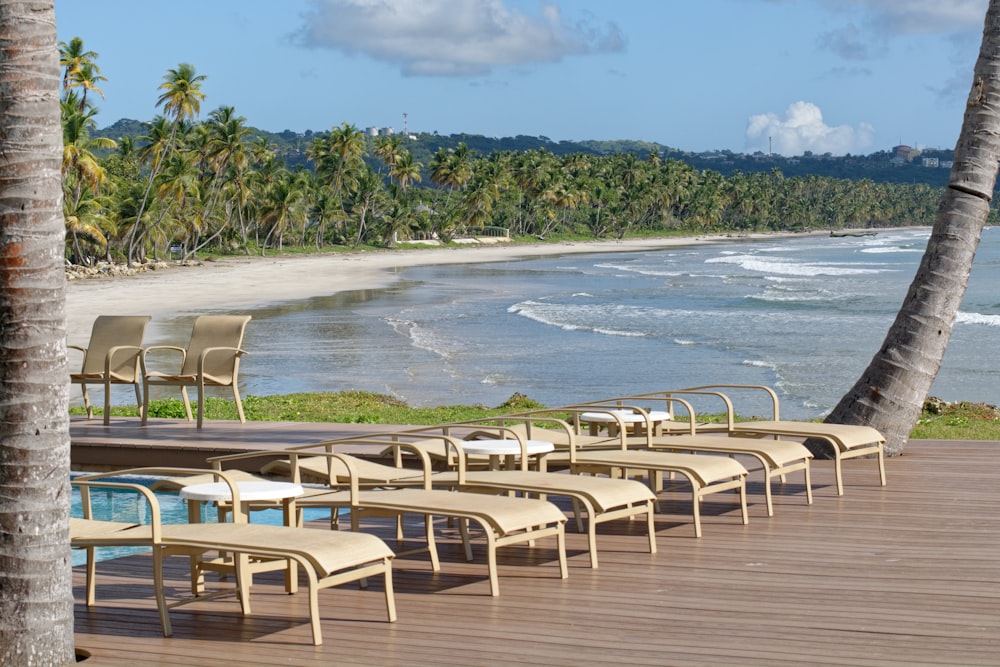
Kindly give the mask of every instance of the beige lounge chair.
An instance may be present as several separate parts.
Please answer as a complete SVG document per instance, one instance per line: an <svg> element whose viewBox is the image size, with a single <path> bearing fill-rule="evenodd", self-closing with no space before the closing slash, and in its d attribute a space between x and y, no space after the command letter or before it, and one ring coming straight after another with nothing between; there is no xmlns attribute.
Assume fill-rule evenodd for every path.
<svg viewBox="0 0 1000 667"><path fill-rule="evenodd" d="M80 489L84 517L71 519L71 546L87 551L86 604L95 605L95 547L144 546L152 549L154 590L164 636L171 636L172 630L168 612L171 608L230 593L226 591L167 602L164 585L163 558L175 555L190 557L193 565L206 552L218 551L232 557L236 574L238 593L244 615L250 613L251 560L291 561L304 573L307 581L309 614L313 643L319 646L322 642L317 590L353 581L363 581L369 576L383 575L387 615L390 622L396 619L391 571L392 551L377 537L361 533L333 532L302 528L243 523L240 513L234 513L234 523L208 524L162 524L158 501L150 490L140 485L109 482L105 478L128 474L197 474L205 472L182 469L141 468L78 478L71 483ZM109 521L94 519L89 495L92 489L112 489L127 490L140 494L148 511L149 524ZM238 503L238 486L225 473L215 472L212 476L229 484L234 500ZM192 587L203 593L199 583L195 583L196 571L192 568Z"/></svg>
<svg viewBox="0 0 1000 667"><path fill-rule="evenodd" d="M654 492L660 489L659 481L663 474L679 474L689 483L692 495L692 517L695 536L701 537L700 507L703 498L709 494L730 490L737 491L743 524L749 522L745 484L747 471L737 460L721 457L711 457L660 451L629 450L626 428L613 437L581 435L567 422L560 419L552 420L553 414L562 417L600 409L589 407L562 407L539 410L453 424L449 428L494 428L498 426L528 439L548 440L556 446L556 453L546 456L548 467L566 467L572 473L607 474L611 476L628 478L635 474L645 473ZM554 421L558 424L558 428L541 428L539 424Z"/></svg>
<svg viewBox="0 0 1000 667"><path fill-rule="evenodd" d="M188 421L192 421L192 413L187 391L188 386L197 388L197 428L203 427L205 387L231 387L241 424L246 422L238 388L238 375L240 359L247 352L241 348L244 331L252 316L235 316L205 315L195 318L190 340L186 348L167 345L150 346L144 350L140 358L144 388L144 403L141 422L146 425L148 414L149 389L153 386L171 386L180 387ZM181 353L180 364L176 373L168 373L149 369L150 352L155 354L164 350Z"/></svg>
<svg viewBox="0 0 1000 667"><path fill-rule="evenodd" d="M875 457L881 486L887 485L884 457L884 436L877 430L869 426L781 420L780 416L779 399L774 389L760 385L738 385L720 384L694 387L655 393L668 396L694 392L709 393L740 391L753 391L764 392L771 402L772 411L771 420L736 421L732 399L727 395L727 421L723 424L700 426L698 432L722 431L729 435L747 438L788 437L822 440L829 445L828 452L834 462L837 495L843 495L842 460L860 457Z"/></svg>
<svg viewBox="0 0 1000 667"><path fill-rule="evenodd" d="M777 477L785 483L788 473L803 471L807 505L812 503L810 464L813 454L800 442L788 440L776 440L707 434L700 432L696 416L690 403L678 397L676 393L669 396L649 395L616 398L588 404L612 409L613 418L622 422L623 413L640 419L641 427L635 430L642 434L628 436L627 441L630 447L681 452L723 454L731 456L745 456L754 459L758 467L748 468L748 472L763 471L767 516L774 516L772 479ZM687 421L673 421L673 406L678 402L689 412ZM731 409L729 398L716 392L692 391L686 395L709 395L718 397ZM663 410L648 409L649 404L664 402ZM654 420L669 415L669 421L664 419L657 424ZM682 427L688 431L681 434ZM638 402L647 404L641 407Z"/></svg>
<svg viewBox="0 0 1000 667"><path fill-rule="evenodd" d="M150 316L98 316L94 322L88 347L68 344L68 348L84 352L81 371L70 375L71 383L81 385L83 398L88 418L92 418L93 412L88 393L87 384L104 386L104 424L108 426L111 409L111 386L115 384L133 384L138 408L143 409L144 405L140 391L141 376L139 370L142 340Z"/></svg>
<svg viewBox="0 0 1000 667"><path fill-rule="evenodd" d="M366 515L399 518L406 514L415 514L424 516L426 546L419 551L428 551L433 571L440 570L433 523L434 516L458 520L468 561L474 560L466 522L478 524L486 541L488 571L491 595L499 596L499 583L496 556L497 548L552 536L556 537L561 579L568 576L565 547L565 516L557 506L545 500L453 491L433 488L430 459L417 448L411 448L421 461L422 476L419 487L413 487L408 479L404 488L363 489L353 456L329 451L304 451L300 448L295 450L250 452L210 459L216 467L257 456L265 457L278 455L290 462L292 481L301 481L299 460L334 459L339 463L331 468L339 472L328 477L328 489L306 489L306 494L296 499L296 506L299 511L310 508L350 509L352 530L361 530L360 519ZM407 448L409 443L395 442L390 446ZM349 481L345 484L341 471L345 471ZM374 444L385 446L386 442L381 440ZM412 471L406 471L404 477L411 477ZM362 444L361 439L352 444Z"/></svg>
<svg viewBox="0 0 1000 667"><path fill-rule="evenodd" d="M609 521L645 515L650 554L656 552L654 505L655 496L648 487L636 481L611 478L529 470L527 457L522 457L521 470L468 470L460 463L468 460L461 440L443 435L429 438L427 432L378 434L294 448L303 455L298 458L299 473L314 478L320 474L344 484L345 473L338 459L321 457L317 459L308 457L308 450L322 448L331 453L336 445L342 448L377 447L383 451L398 453L404 449L394 445L402 440L408 442L408 448L418 448L429 456L455 461L453 469L431 473L431 482L433 487L470 491L517 492L541 497L556 496L569 498L573 502L578 530L587 533L591 567L598 568L596 525ZM402 458L397 456L395 466L387 466L360 458L351 458L361 485L402 487L411 486L424 478L418 471L402 466ZM266 474L287 474L290 469L289 459L284 459L265 465L260 471ZM515 440L519 437L516 431L507 429L480 429L469 436L493 435ZM449 431L449 425L434 427L430 430ZM213 460L232 460L231 456Z"/></svg>

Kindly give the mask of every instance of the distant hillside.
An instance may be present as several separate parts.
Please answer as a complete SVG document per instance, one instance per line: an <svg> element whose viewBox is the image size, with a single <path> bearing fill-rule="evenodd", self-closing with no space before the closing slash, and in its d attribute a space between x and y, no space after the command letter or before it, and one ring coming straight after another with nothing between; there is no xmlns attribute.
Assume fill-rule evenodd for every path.
<svg viewBox="0 0 1000 667"><path fill-rule="evenodd" d="M543 136L487 137L482 135L462 134L441 135L434 133L416 133L404 143L417 161L427 167L438 149L454 149L460 143L464 143L477 154L487 156L496 151L522 152L543 149L558 156L576 153L603 155L624 152L634 153L644 158L656 150L663 157L683 161L700 170L710 169L728 176L737 171L746 173L779 170L786 178L811 175L854 180L868 179L878 182L905 183L925 183L935 187L945 187L950 170L942 167L924 167L922 158L937 158L940 163L952 160L953 151L925 151L909 162L894 160L894 153L882 151L863 156L804 155L792 158L758 153L751 155L726 151L686 152L656 143L630 140L553 141ZM264 137L291 168L309 166L304 153L312 139L327 131L298 133L287 130L277 133L251 128L252 137ZM94 136L117 139L123 136L141 137L148 132L149 122L121 119L115 123L94 132Z"/></svg>

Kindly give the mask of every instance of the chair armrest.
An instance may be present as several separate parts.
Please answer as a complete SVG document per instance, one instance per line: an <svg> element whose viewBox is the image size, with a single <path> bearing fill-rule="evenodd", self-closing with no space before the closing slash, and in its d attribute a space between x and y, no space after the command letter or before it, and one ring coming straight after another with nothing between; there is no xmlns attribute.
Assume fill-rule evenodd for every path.
<svg viewBox="0 0 1000 667"><path fill-rule="evenodd" d="M155 495L148 487L137 484L103 481L99 479L86 479L71 480L71 485L79 489L81 496L81 507L84 519L93 519L90 489L117 489L134 491L144 500L148 508L149 524L151 528L152 544L159 544L161 536L161 513L159 503ZM108 474L117 476L122 473L115 472Z"/></svg>

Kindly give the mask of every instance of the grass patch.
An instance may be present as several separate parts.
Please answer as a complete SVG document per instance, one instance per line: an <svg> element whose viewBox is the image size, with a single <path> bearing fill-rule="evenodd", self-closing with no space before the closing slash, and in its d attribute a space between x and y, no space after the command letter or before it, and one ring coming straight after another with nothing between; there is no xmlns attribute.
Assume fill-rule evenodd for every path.
<svg viewBox="0 0 1000 667"><path fill-rule="evenodd" d="M243 401L246 418L251 421L319 422L412 425L430 425L484 418L545 407L521 394L515 394L500 406L462 405L427 407L411 407L402 401L387 395L370 392L350 391L334 393L303 393L269 396L246 396ZM1000 410L990 404L964 402L948 403L933 398L926 400L922 415L909 437L916 439L965 440L1000 440ZM232 399L208 397L205 403L206 419L237 420L237 415ZM150 416L154 418L185 418L183 404L179 398L150 401ZM138 416L137 405L112 406L112 416ZM715 422L723 420L724 415L698 415L699 421ZM70 409L70 414L85 414L82 406ZM94 414L103 415L102 409L97 407Z"/></svg>

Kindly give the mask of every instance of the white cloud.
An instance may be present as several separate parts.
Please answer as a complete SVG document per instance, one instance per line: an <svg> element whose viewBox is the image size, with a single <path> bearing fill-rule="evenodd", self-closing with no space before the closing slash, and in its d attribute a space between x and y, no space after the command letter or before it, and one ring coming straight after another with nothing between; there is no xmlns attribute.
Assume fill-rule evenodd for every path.
<svg viewBox="0 0 1000 667"><path fill-rule="evenodd" d="M823 4L835 14L848 17L847 22L833 27L819 36L820 46L846 59L853 60L866 60L884 56L888 51L892 38L904 35L935 35L948 36L961 35L964 40L982 30L988 0L823 0Z"/></svg>
<svg viewBox="0 0 1000 667"><path fill-rule="evenodd" d="M989 0L846 0L826 0L826 4L838 9L853 5L870 15L871 20L880 29L899 34L936 34L973 29L981 29Z"/></svg>
<svg viewBox="0 0 1000 667"><path fill-rule="evenodd" d="M333 49L350 54L362 54L376 60L398 66L403 74L421 76L468 76L488 74L494 67L556 62L567 56L619 51L624 48L624 39L615 23L597 23L590 16L573 21L566 20L558 6L550 3L542 4L538 15L531 15L506 5L505 0L311 0L311 10L306 15L297 39L304 46Z"/></svg>
<svg viewBox="0 0 1000 667"><path fill-rule="evenodd" d="M862 122L856 128L845 125L833 127L827 125L818 106L810 102L798 101L788 107L783 118L774 113L759 114L749 117L746 133L747 149L750 153L759 150L765 152L769 151L786 156L797 156L809 151L815 154L831 153L837 155L862 153L873 143L875 131L870 124Z"/></svg>

